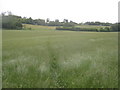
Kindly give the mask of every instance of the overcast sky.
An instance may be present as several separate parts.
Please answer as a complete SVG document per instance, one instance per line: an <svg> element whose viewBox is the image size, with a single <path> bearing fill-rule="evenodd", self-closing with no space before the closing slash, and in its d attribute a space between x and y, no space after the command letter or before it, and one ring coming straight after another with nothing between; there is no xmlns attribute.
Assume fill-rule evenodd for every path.
<svg viewBox="0 0 120 90"><path fill-rule="evenodd" d="M66 19L74 21L80 23L80 22L93 21L109 22L114 23L118 21L118 1L120 0L2 0L2 3L0 3L1 8L2 8L0 12L9 11L11 11L13 14L22 16L23 17L32 17L34 19L39 19L37 18L43 19L50 18L50 20L60 19L58 20L63 21L63 19Z"/></svg>

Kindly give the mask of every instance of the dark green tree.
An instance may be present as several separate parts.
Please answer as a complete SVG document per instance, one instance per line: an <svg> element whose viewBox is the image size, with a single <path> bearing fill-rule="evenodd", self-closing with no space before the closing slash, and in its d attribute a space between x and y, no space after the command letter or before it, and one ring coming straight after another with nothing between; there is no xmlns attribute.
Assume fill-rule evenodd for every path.
<svg viewBox="0 0 120 90"><path fill-rule="evenodd" d="M3 14L2 15L2 28L9 29L22 29L21 17L20 16L12 15L11 13L7 15Z"/></svg>
<svg viewBox="0 0 120 90"><path fill-rule="evenodd" d="M117 24L113 24L111 27L112 31L120 31L120 23L115 23Z"/></svg>

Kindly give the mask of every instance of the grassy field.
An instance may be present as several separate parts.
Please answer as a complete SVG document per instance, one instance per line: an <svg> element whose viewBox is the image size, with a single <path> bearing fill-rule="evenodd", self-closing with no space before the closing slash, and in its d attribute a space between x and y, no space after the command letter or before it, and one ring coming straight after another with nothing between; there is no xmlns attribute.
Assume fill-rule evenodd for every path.
<svg viewBox="0 0 120 90"><path fill-rule="evenodd" d="M23 24L24 29L29 30L27 29L34 30L39 30L44 31L51 30L55 30L57 28L54 26L47 26L35 25L27 24Z"/></svg>
<svg viewBox="0 0 120 90"><path fill-rule="evenodd" d="M98 29L107 27L110 28L110 26L103 26L91 25L79 25L75 27L86 28L95 28L96 29L97 28Z"/></svg>
<svg viewBox="0 0 120 90"><path fill-rule="evenodd" d="M115 32L80 32L66 31L62 31L48 30L47 32L43 30L3 30L3 60L2 64L3 68L2 79L3 79L2 83L4 88L57 88L55 87L61 88L65 87L66 88L114 88L118 87L118 34Z"/></svg>

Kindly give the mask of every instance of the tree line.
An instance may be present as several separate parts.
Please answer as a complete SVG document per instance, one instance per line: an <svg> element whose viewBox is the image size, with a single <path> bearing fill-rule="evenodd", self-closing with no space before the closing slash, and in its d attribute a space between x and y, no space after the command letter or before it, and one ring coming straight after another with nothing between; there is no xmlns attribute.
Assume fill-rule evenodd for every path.
<svg viewBox="0 0 120 90"><path fill-rule="evenodd" d="M84 28L72 26L73 27L62 26L56 27L56 30L63 30L76 31L88 31L92 32L90 31L97 32L116 32L120 31L120 23L116 23L114 24L113 24L109 27L105 26L107 27L96 28L98 27L94 28Z"/></svg>
<svg viewBox="0 0 120 90"><path fill-rule="evenodd" d="M83 24L88 25L94 25L107 26L111 26L112 24L113 23L105 22L107 23L101 22L86 22Z"/></svg>
<svg viewBox="0 0 120 90"><path fill-rule="evenodd" d="M110 23L106 22L108 23L102 22L89 22L81 23L77 23L71 20L69 21L68 19L64 19L61 23L59 20L60 19L55 19L54 21L50 21L50 20L48 17L46 20L42 19L33 19L30 17L28 18L15 15L14 15L10 12L4 12L0 14L0 15L2 18L2 28L5 29L3 28L8 29L21 29L24 27L21 25L26 24L38 25L49 26L59 26L57 27L58 31L60 29L64 29L68 30L68 28L69 26L69 29L80 30L80 29L73 27L76 25L92 25L107 26L111 26L112 31L116 31L120 30L117 28L120 28L120 25L117 23L114 24ZM65 28L60 28L60 26L62 26Z"/></svg>
<svg viewBox="0 0 120 90"><path fill-rule="evenodd" d="M68 19L64 19L63 22L61 22L57 19L54 21L50 21L50 20L48 17L46 20L42 19L32 19L30 16L29 18L23 17L23 18L20 16L14 15L10 12L6 12L8 13L4 12L4 13L1 13L0 16L2 16L2 28L9 29L22 29L22 24L28 24L37 25L52 26L73 26L78 24L72 21L68 22Z"/></svg>

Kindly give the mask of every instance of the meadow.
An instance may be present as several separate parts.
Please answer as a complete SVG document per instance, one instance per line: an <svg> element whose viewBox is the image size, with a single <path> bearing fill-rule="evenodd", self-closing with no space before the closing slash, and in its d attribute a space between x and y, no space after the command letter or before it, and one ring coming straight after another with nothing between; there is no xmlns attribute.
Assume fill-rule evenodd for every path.
<svg viewBox="0 0 120 90"><path fill-rule="evenodd" d="M2 51L2 69L2 84L3 88L117 88L118 86L118 33L116 32L86 32L64 31L58 31L50 29L51 30L3 30L2 33L3 38L2 45Z"/></svg>

